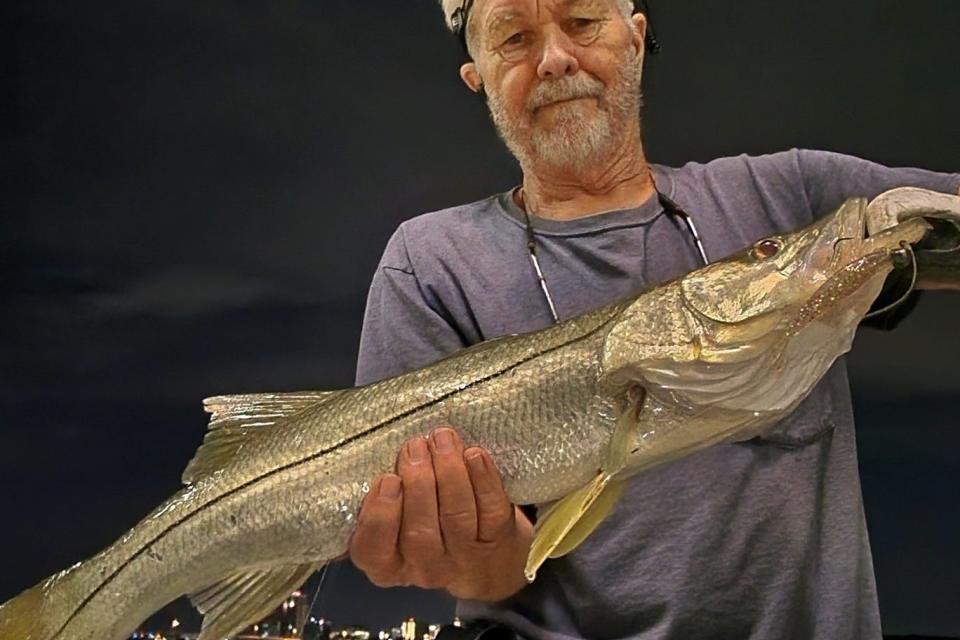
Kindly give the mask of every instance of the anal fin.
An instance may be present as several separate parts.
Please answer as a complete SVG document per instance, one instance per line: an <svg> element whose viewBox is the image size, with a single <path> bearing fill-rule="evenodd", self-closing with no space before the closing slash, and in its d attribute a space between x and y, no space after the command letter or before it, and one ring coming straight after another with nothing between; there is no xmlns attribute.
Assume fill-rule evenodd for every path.
<svg viewBox="0 0 960 640"><path fill-rule="evenodd" d="M317 569L317 565L282 566L268 571L239 572L195 594L190 595L191 602L205 616L198 640L221 640L261 620L269 614Z"/></svg>

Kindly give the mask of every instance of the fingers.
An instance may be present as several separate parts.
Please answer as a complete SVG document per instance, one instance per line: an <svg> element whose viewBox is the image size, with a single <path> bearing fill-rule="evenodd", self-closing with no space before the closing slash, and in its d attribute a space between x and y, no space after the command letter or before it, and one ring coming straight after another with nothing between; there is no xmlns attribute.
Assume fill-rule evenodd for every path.
<svg viewBox="0 0 960 640"><path fill-rule="evenodd" d="M438 568L438 560L444 556L444 547L439 525L436 479L427 440L423 438L415 438L405 443L398 460L398 472L403 481L404 496L399 539L399 549L406 566L407 578L414 584L427 588L442 586L442 577Z"/></svg>
<svg viewBox="0 0 960 640"><path fill-rule="evenodd" d="M429 438L418 437L406 442L398 457L396 474L386 474L378 479L361 508L357 529L350 543L350 555L356 565L376 584L381 586L414 585L424 588L456 588L465 593L473 593L490 582L490 566L502 567L505 558L512 558L516 549L517 531L520 521L504 490L500 476L489 454L481 448L464 449L463 441L453 429L444 427L433 431Z"/></svg>
<svg viewBox="0 0 960 640"><path fill-rule="evenodd" d="M498 540L513 527L515 510L504 491L500 475L488 453L479 447L466 450L464 456L473 490L477 513L477 525L476 540L482 543L492 543Z"/></svg>
<svg viewBox="0 0 960 640"><path fill-rule="evenodd" d="M394 474L385 474L375 481L373 488L364 501L359 515L357 528L351 540L349 549L351 560L360 569L376 584L382 587L395 586L399 583L403 560L398 550L398 536L401 524L401 514L403 506L403 491L400 477Z"/></svg>
<svg viewBox="0 0 960 640"><path fill-rule="evenodd" d="M459 435L451 428L439 428L432 433L430 439L434 471L436 479L438 510L440 530L445 548L449 553L456 554L472 547L477 535L477 513L473 489L464 460L464 447Z"/></svg>

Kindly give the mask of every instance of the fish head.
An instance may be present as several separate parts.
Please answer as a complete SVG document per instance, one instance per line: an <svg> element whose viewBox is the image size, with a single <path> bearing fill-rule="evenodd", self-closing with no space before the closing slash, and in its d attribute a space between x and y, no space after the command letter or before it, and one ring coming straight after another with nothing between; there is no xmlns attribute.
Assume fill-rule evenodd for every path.
<svg viewBox="0 0 960 640"><path fill-rule="evenodd" d="M904 245L920 240L930 226L920 218L908 221L868 237L865 222L867 202L863 199L851 199L834 212L802 230L761 239L740 253L686 275L679 281L680 299L690 328L688 338L691 345L689 356L648 362L642 369L648 392L685 405L718 407L760 415L783 415L797 405L841 354L849 351L858 323L869 310Z"/></svg>
<svg viewBox="0 0 960 640"><path fill-rule="evenodd" d="M866 313L879 291L884 279L894 266L894 256L903 246L921 239L930 225L921 220L912 220L872 236L867 236L866 217L867 200L856 198L848 201L834 213L799 231L765 238L726 260L709 265L684 277L680 283L684 303L698 318L719 346L757 337L777 328L787 330L818 320L844 324L857 322Z"/></svg>
<svg viewBox="0 0 960 640"><path fill-rule="evenodd" d="M636 415L638 427L618 449L626 450L624 468L628 474L710 444L752 439L795 409L839 357L849 349L861 318L868 312L904 245L922 240L930 226L918 217L870 236L866 229L867 202L853 198L831 214L798 231L764 238L731 257L709 265L635 299L609 333L604 353L605 380L621 400L618 416ZM631 403L622 390L630 383L644 388L643 400Z"/></svg>

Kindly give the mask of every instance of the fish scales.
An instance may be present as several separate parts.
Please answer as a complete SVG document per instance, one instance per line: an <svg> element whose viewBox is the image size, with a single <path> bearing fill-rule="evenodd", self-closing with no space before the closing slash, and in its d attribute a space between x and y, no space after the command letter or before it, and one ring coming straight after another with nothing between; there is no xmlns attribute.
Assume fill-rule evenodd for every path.
<svg viewBox="0 0 960 640"><path fill-rule="evenodd" d="M253 436L229 466L183 490L145 519L135 537L125 539L102 554L115 561L106 576L93 575L94 587L77 614L63 622L83 629L105 616L119 620L118 630L130 619L144 617L170 599L216 580L237 565L253 566L321 557L328 560L343 554L366 483L375 475L393 469L396 452L407 439L425 433L439 422L468 425L463 432L465 441L503 452L502 469L511 498L519 502L540 502L557 498L585 481L598 464L599 451L609 434L597 433L583 417L583 407L595 391L602 334L595 332L623 309L623 305L614 305L545 333L541 342L508 337L455 355L437 364L443 377L422 375L422 370L344 393L290 421ZM164 585L144 594L144 577L148 583ZM156 563L156 556L172 558L176 562ZM564 424L576 427L562 436ZM544 367L532 360L546 356ZM473 420L478 412L490 419ZM580 463L581 473L570 473ZM611 428L602 420L596 426ZM316 478L333 479L322 484Z"/></svg>

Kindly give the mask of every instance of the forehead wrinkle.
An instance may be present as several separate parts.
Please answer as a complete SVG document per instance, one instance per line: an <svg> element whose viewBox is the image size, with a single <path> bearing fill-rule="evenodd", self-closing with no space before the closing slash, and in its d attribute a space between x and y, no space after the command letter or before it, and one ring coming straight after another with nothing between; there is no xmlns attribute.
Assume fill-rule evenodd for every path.
<svg viewBox="0 0 960 640"><path fill-rule="evenodd" d="M494 3L492 8L487 9L486 14L482 19L469 20L468 30L475 38L482 33L488 35L495 34L497 29L501 29L522 17L523 11L518 9L509 2ZM538 17L543 13L545 4L554 4L553 12L568 11L572 8L602 9L609 8L609 0L552 0L535 0L536 7L535 12Z"/></svg>
<svg viewBox="0 0 960 640"><path fill-rule="evenodd" d="M497 29L519 18L519 14L514 11L510 11L496 14L487 22L485 30L489 33L493 33Z"/></svg>
<svg viewBox="0 0 960 640"><path fill-rule="evenodd" d="M569 10L574 7L578 8L599 9L609 8L609 2L605 2L604 0L557 0L558 8L562 10Z"/></svg>
<svg viewBox="0 0 960 640"><path fill-rule="evenodd" d="M504 22L515 20L521 16L522 12L511 6L500 11L500 7L495 5L489 12L490 16L485 23L488 30L498 27ZM600 0L555 0L552 4L556 5L556 9L561 10L568 10L572 7L577 7L595 9L603 9L607 3ZM544 5L549 3L542 0L536 0L536 16L542 14L545 10Z"/></svg>
<svg viewBox="0 0 960 640"><path fill-rule="evenodd" d="M581 5L593 8L598 8L605 3L600 0L559 0L562 7L568 8L575 5Z"/></svg>

